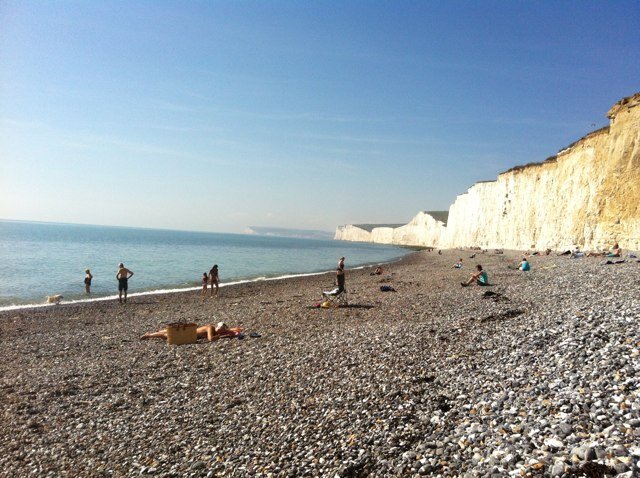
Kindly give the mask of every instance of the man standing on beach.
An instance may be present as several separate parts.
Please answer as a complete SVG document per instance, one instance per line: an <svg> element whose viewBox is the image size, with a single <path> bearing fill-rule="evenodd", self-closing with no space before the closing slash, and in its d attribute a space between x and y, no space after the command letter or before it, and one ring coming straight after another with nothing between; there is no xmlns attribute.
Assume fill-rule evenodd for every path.
<svg viewBox="0 0 640 478"><path fill-rule="evenodd" d="M121 304L123 301L122 296L124 290L124 304L127 300L128 284L128 279L134 275L132 271L126 268L123 263L120 263L118 273L117 271L116 278L118 279L119 301Z"/></svg>
<svg viewBox="0 0 640 478"><path fill-rule="evenodd" d="M342 293L345 289L345 278L344 269L339 267L338 266L336 273L336 279L337 291Z"/></svg>
<svg viewBox="0 0 640 478"><path fill-rule="evenodd" d="M338 266L336 273L336 284L338 287L339 292L343 292L345 289L345 280L344 265L345 257L341 257L339 261Z"/></svg>

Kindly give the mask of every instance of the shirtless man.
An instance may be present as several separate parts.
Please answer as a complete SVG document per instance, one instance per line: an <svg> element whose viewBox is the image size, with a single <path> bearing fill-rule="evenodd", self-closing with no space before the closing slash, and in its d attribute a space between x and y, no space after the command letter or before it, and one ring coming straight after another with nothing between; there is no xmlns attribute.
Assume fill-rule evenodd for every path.
<svg viewBox="0 0 640 478"><path fill-rule="evenodd" d="M225 337L236 337L242 332L242 328L229 328L223 321L216 324L208 324L197 328L196 333L198 338L202 338L206 337L210 341ZM167 329L163 329L153 333L150 332L146 333L140 337L141 340L145 340L153 338L167 339Z"/></svg>
<svg viewBox="0 0 640 478"><path fill-rule="evenodd" d="M124 304L127 300L128 284L128 279L134 275L132 271L126 268L123 263L120 263L118 273L117 271L116 278L118 279L119 301L121 304L123 301L122 296L124 290Z"/></svg>

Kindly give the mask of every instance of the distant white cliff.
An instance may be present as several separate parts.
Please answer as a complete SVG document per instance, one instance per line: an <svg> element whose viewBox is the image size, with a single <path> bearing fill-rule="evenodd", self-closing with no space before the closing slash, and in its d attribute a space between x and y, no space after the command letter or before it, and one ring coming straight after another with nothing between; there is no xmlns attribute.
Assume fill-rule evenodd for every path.
<svg viewBox="0 0 640 478"><path fill-rule="evenodd" d="M604 249L617 242L625 250L640 250L640 93L617 102L607 114L610 120L610 126L594 132L543 162L514 168L499 175L495 181L477 183L464 194L459 196L450 208L446 224L425 212L418 213L408 224L398 227L378 227L368 230L351 225L338 227L334 239L404 245L430 246L441 248L468 247L523 249L562 249L578 246L585 249Z"/></svg>
<svg viewBox="0 0 640 478"><path fill-rule="evenodd" d="M439 244L444 240L443 236L446 232L444 222L436 219L432 215L427 212L419 212L408 224L396 227L375 227L370 230L354 225L349 225L338 227L333 239L364 242L372 242L388 244L426 246L427 247Z"/></svg>

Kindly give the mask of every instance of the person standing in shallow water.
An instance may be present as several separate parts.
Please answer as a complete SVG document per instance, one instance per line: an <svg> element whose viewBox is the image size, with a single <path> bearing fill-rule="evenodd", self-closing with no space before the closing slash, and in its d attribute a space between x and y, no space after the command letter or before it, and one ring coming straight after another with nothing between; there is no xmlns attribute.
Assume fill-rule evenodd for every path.
<svg viewBox="0 0 640 478"><path fill-rule="evenodd" d="M90 271L90 269L86 269L85 274L84 282L86 294L90 294L91 282L93 277Z"/></svg>
<svg viewBox="0 0 640 478"><path fill-rule="evenodd" d="M210 292L210 296L211 298L214 294L214 286L215 288L215 293L216 297L218 294L219 284L219 279L218 266L216 263L211 269L209 272L211 287Z"/></svg>
<svg viewBox="0 0 640 478"><path fill-rule="evenodd" d="M128 285L128 279L134 275L132 271L126 268L123 263L120 263L118 273L117 271L116 278L118 279L119 301L122 304L123 300L122 296L124 291L124 302L125 304L127 301Z"/></svg>

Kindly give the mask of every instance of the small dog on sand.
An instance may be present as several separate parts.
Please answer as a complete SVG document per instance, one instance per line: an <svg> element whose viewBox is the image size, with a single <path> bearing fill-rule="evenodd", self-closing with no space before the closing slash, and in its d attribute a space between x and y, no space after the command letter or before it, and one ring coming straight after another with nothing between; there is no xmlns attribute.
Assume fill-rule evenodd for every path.
<svg viewBox="0 0 640 478"><path fill-rule="evenodd" d="M63 298L63 296L58 294L58 295L47 296L46 298L46 302L50 304L59 304Z"/></svg>

